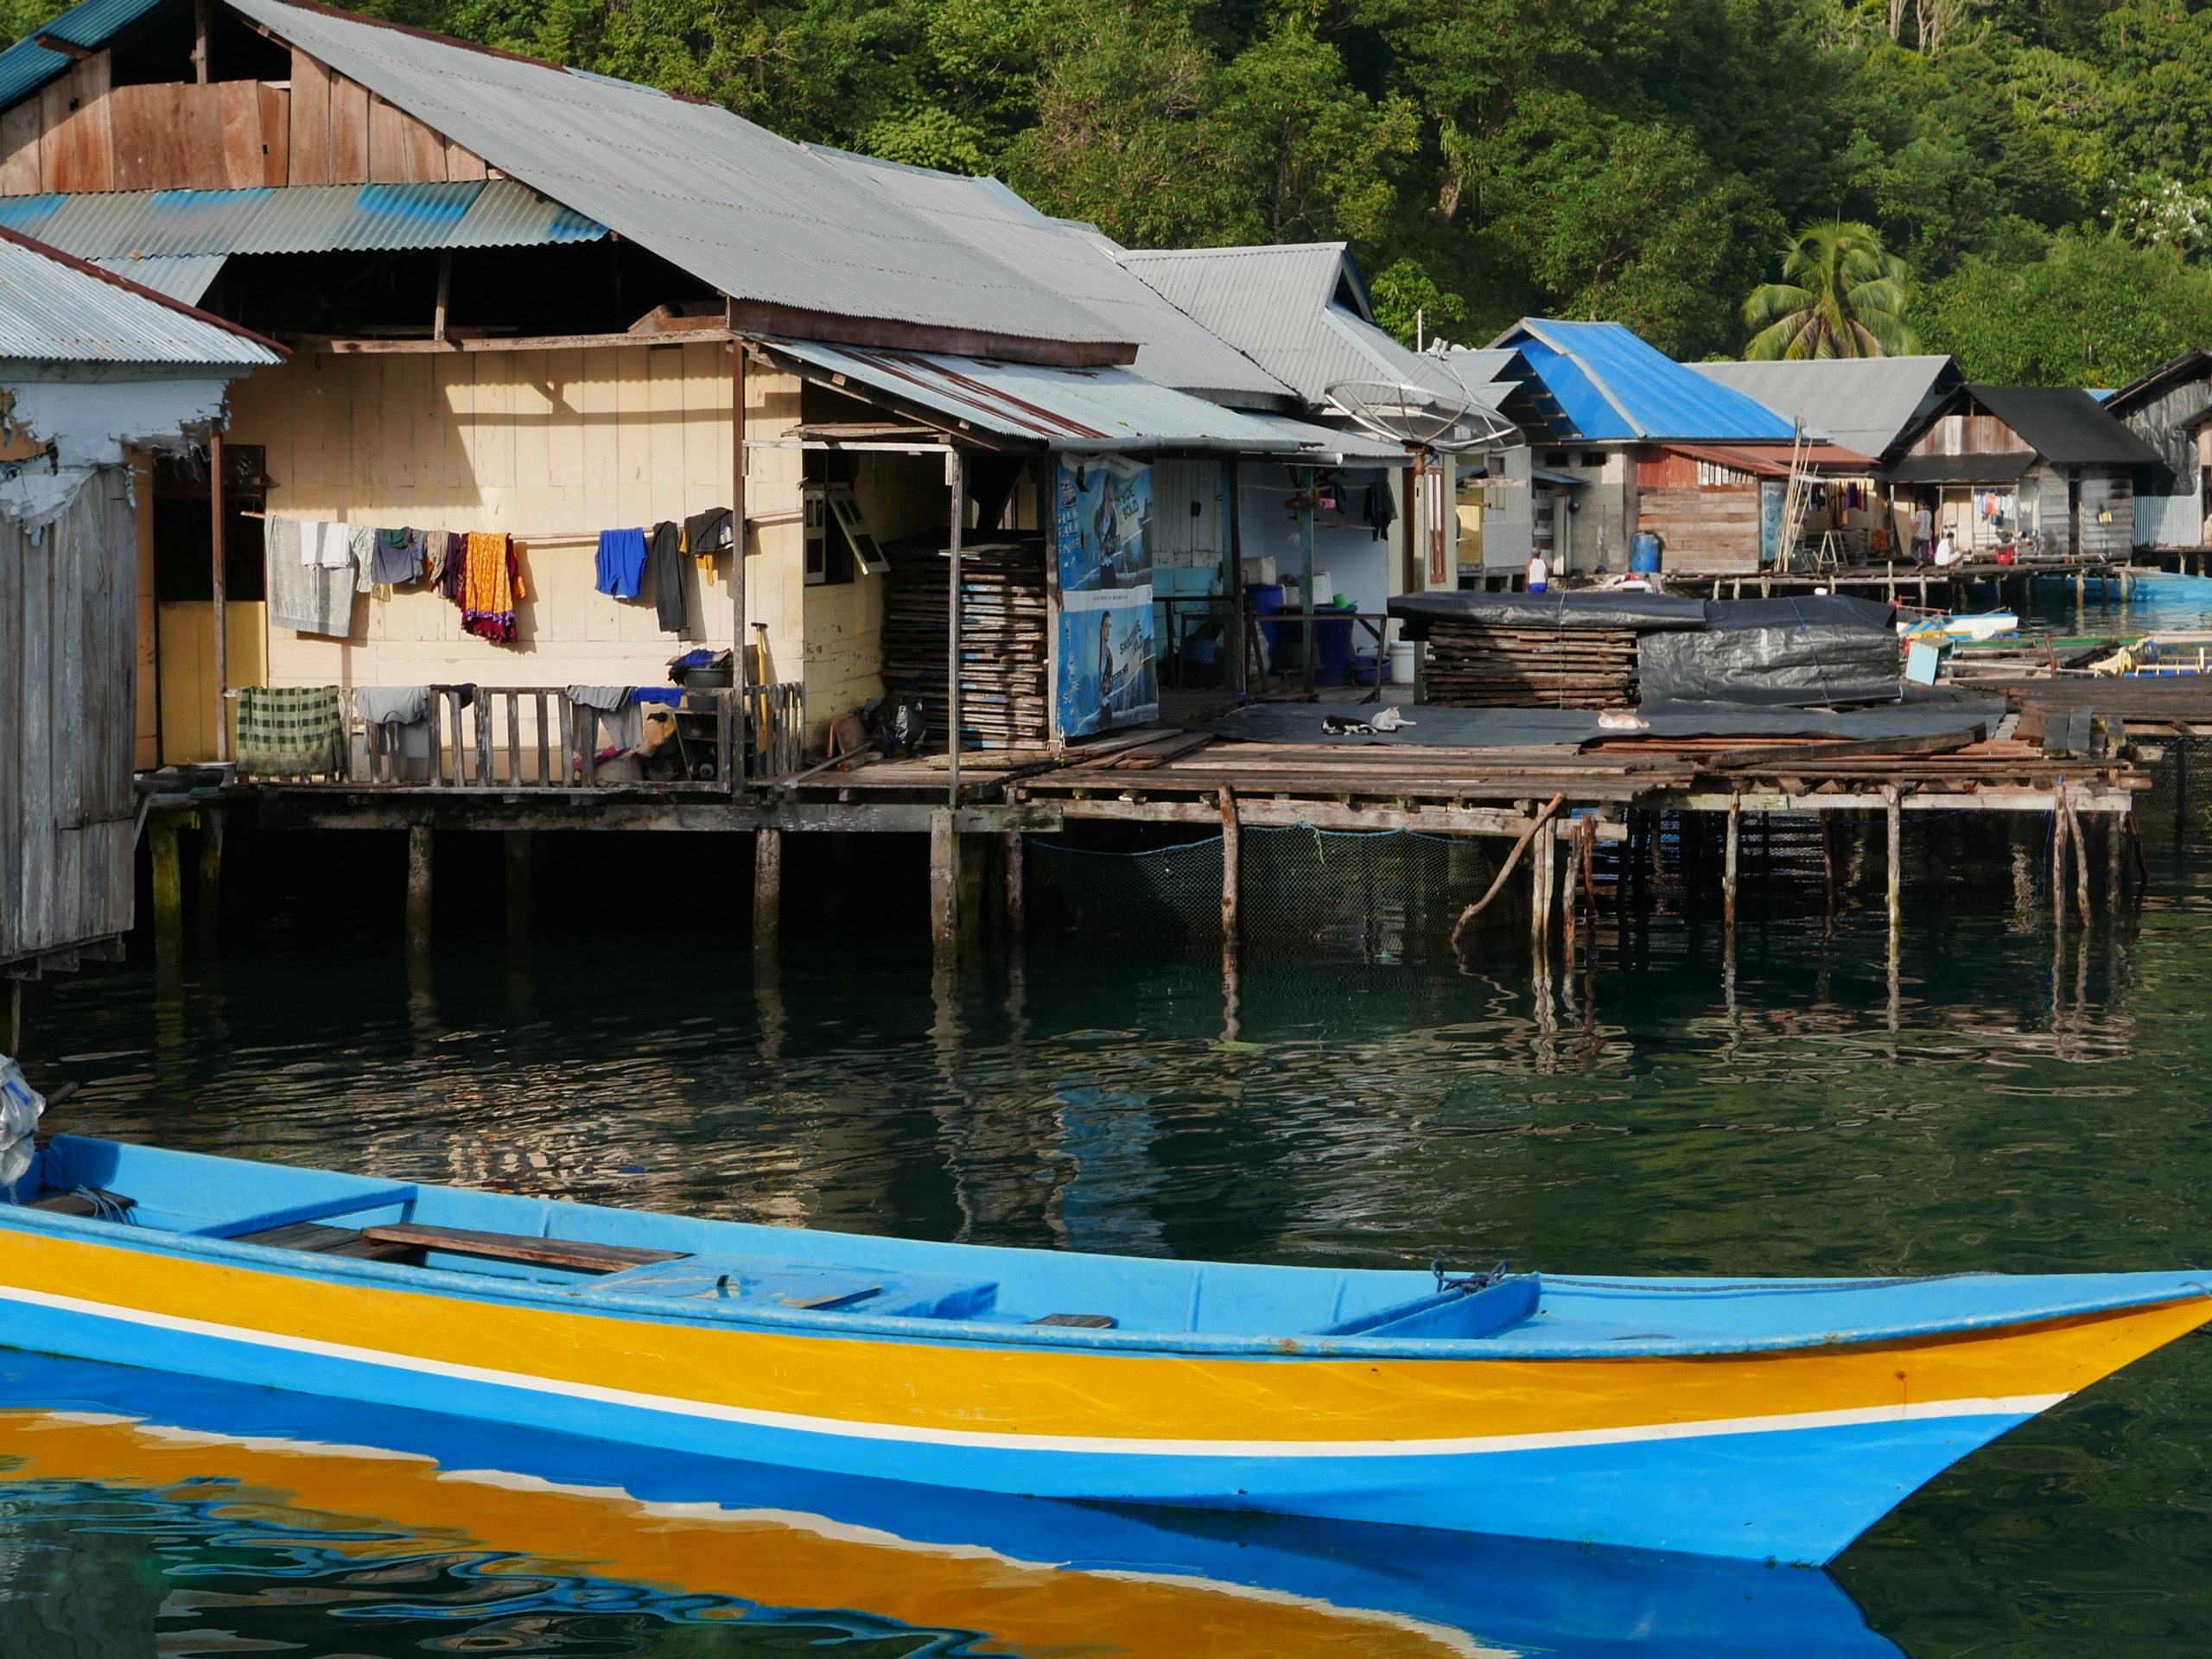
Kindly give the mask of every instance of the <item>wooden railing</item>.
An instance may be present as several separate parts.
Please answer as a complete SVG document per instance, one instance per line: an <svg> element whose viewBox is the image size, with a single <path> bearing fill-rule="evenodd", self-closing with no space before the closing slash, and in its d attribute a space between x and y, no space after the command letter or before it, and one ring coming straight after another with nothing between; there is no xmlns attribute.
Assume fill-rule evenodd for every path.
<svg viewBox="0 0 2212 1659"><path fill-rule="evenodd" d="M598 787L616 780L601 778L601 710L570 699L562 687L431 687L426 721L428 757L397 753L399 727L366 728L365 775L351 781L467 790ZM647 776L620 779L625 785L728 791L733 778L766 782L801 770L804 732L803 685L785 683L689 693L681 705L642 705L643 713L663 708L675 721L674 735L651 758ZM349 707L348 756L353 758L354 721ZM744 719L733 717L741 702Z"/></svg>

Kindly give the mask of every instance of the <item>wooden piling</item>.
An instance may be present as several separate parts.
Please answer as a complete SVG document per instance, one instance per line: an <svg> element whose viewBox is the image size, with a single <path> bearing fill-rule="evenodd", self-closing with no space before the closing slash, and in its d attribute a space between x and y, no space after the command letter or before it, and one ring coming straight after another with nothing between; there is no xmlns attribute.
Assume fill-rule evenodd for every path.
<svg viewBox="0 0 2212 1659"><path fill-rule="evenodd" d="M951 808L937 808L931 815L929 880L932 942L940 953L957 948L958 937L957 899L957 842Z"/></svg>
<svg viewBox="0 0 2212 1659"><path fill-rule="evenodd" d="M1891 948L1894 954L1902 919L1902 815L1900 798L1897 786L1891 785L1884 789L1886 824L1887 910L1891 938Z"/></svg>
<svg viewBox="0 0 2212 1659"><path fill-rule="evenodd" d="M1724 926L1732 936L1737 923L1741 810L1739 797L1732 797L1726 817L1723 870Z"/></svg>
<svg viewBox="0 0 2212 1659"><path fill-rule="evenodd" d="M197 899L197 923L200 948L213 951L219 943L221 910L221 877L225 838L225 810L211 806L200 810L201 832Z"/></svg>
<svg viewBox="0 0 2212 1659"><path fill-rule="evenodd" d="M755 956L771 955L778 949L780 934L780 903L782 861L782 830L764 827L755 831L753 919L753 941Z"/></svg>
<svg viewBox="0 0 2212 1659"><path fill-rule="evenodd" d="M0 1054L13 1058L20 1053L23 1030L22 1008L22 981L11 977L8 982L8 992L4 1001L0 1001Z"/></svg>
<svg viewBox="0 0 2212 1659"><path fill-rule="evenodd" d="M2065 921L2066 818L2062 810L2055 804L2051 812L2052 863L2050 883L2055 930L2063 930Z"/></svg>
<svg viewBox="0 0 2212 1659"><path fill-rule="evenodd" d="M510 939L525 938L530 931L533 883L533 831L510 829L502 834L505 927Z"/></svg>
<svg viewBox="0 0 2212 1659"><path fill-rule="evenodd" d="M2084 928L2089 925L2091 918L2089 880L2086 843L2079 818L2070 798L2062 790L2061 803L2068 822L2068 840L2072 849L2075 884L2078 912Z"/></svg>
<svg viewBox="0 0 2212 1659"><path fill-rule="evenodd" d="M1836 886L1832 814L1823 810L1818 815L1824 883L1825 913L1832 918L1834 913Z"/></svg>
<svg viewBox="0 0 2212 1659"><path fill-rule="evenodd" d="M1005 925L1010 943L1018 945L1026 936L1026 845L1023 831L1011 828L1003 833Z"/></svg>
<svg viewBox="0 0 2212 1659"><path fill-rule="evenodd" d="M410 956L426 955L431 947L434 855L434 831L427 822L410 825L408 834L408 863L405 918L406 947Z"/></svg>
<svg viewBox="0 0 2212 1659"><path fill-rule="evenodd" d="M176 818L164 812L149 816L147 832L152 869L152 882L157 949L166 951L180 947L183 938L183 895Z"/></svg>
<svg viewBox="0 0 2212 1659"><path fill-rule="evenodd" d="M1223 829L1223 883L1221 897L1222 929L1224 950L1233 954L1238 946L1240 930L1241 855L1241 825L1234 791L1224 786L1219 792L1219 807Z"/></svg>
<svg viewBox="0 0 2212 1659"><path fill-rule="evenodd" d="M2107 903L2109 914L2117 918L2123 900L2124 883L2122 820L2113 815L2103 815L2103 831L2107 849Z"/></svg>

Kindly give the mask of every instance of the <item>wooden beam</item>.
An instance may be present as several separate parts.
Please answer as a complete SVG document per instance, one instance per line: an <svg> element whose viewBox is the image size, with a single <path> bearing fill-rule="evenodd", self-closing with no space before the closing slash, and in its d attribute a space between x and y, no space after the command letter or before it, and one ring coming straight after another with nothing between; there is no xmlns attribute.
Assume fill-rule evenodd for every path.
<svg viewBox="0 0 2212 1659"><path fill-rule="evenodd" d="M361 1228L359 1236L365 1240L436 1251L604 1273L685 1259L684 1252L416 1224L394 1224Z"/></svg>
<svg viewBox="0 0 2212 1659"><path fill-rule="evenodd" d="M1955 731L1898 738L1858 740L1743 749L1713 753L1700 762L1701 771L1738 771L1784 765L1804 765L1816 769L1821 763L1845 758L1921 756L1949 753L1986 740L1986 723L1979 722Z"/></svg>
<svg viewBox="0 0 2212 1659"><path fill-rule="evenodd" d="M1101 367L1134 363L1137 346L1130 343L1046 340L1013 334L889 320L852 317L768 302L733 298L729 302L729 327L755 334L832 341L839 345L967 355L1060 367Z"/></svg>
<svg viewBox="0 0 2212 1659"><path fill-rule="evenodd" d="M948 742L949 768L948 805L956 809L960 804L962 682L963 549L965 504L964 459L957 448L947 448L944 472L950 495L947 652Z"/></svg>

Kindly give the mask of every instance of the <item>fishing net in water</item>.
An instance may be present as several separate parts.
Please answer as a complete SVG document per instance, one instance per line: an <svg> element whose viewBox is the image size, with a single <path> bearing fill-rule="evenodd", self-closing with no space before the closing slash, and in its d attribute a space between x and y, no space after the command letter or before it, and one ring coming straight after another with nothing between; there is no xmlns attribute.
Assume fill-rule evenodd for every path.
<svg viewBox="0 0 2212 1659"><path fill-rule="evenodd" d="M1402 953L1409 940L1441 940L1461 908L1485 892L1510 842L1431 836L1408 831L1339 832L1312 828L1244 828L1240 834L1239 930L1243 938L1306 941L1366 954ZM1215 838L1142 851L1104 851L1057 845L1033 836L1027 842L1031 873L1050 883L1078 933L1120 938L1218 938L1221 926L1223 843Z"/></svg>

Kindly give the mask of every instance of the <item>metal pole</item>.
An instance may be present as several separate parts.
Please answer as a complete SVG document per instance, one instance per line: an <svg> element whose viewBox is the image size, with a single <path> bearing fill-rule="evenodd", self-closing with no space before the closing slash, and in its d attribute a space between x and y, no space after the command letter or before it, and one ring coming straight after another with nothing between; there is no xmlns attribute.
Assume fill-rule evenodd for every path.
<svg viewBox="0 0 2212 1659"><path fill-rule="evenodd" d="M223 437L219 429L211 427L209 442L212 543L212 611L215 692L215 759L219 762L231 760L227 705L228 679L226 547Z"/></svg>
<svg viewBox="0 0 2212 1659"><path fill-rule="evenodd" d="M963 460L957 448L947 448L946 477L950 488L950 515L948 609L948 685L949 804L957 808L960 797L961 704L962 547L965 504Z"/></svg>
<svg viewBox="0 0 2212 1659"><path fill-rule="evenodd" d="M1305 691L1310 698L1316 688L1315 639L1313 579L1314 524L1313 502L1315 473L1312 467L1299 469L1300 508L1300 524L1301 562L1301 607L1303 614L1303 673Z"/></svg>

